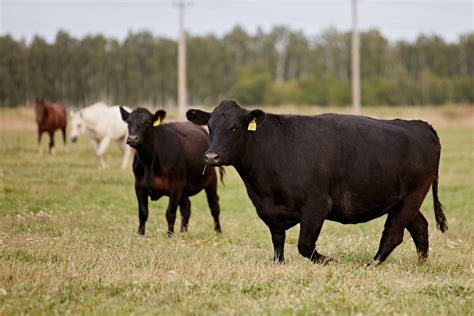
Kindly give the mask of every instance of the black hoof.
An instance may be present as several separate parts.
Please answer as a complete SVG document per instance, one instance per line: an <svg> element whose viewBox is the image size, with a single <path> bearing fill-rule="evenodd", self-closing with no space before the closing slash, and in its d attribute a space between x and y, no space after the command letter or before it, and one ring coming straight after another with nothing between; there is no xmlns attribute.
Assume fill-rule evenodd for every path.
<svg viewBox="0 0 474 316"><path fill-rule="evenodd" d="M324 265L326 265L334 263L338 263L339 261L336 259L332 257L321 255L319 255L313 262Z"/></svg>

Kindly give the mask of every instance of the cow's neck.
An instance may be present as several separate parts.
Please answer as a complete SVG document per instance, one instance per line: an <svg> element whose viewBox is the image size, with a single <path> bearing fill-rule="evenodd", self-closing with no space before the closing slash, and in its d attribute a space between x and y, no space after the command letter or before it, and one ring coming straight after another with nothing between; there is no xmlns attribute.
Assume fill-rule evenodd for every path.
<svg viewBox="0 0 474 316"><path fill-rule="evenodd" d="M149 146L138 148L137 153L140 160L145 167L145 178L152 180L154 177L163 175L164 171L160 158L159 151L157 147L154 139L148 142ZM158 137L159 132L153 136Z"/></svg>
<svg viewBox="0 0 474 316"><path fill-rule="evenodd" d="M261 176L261 172L267 168L263 168L265 164L265 158L268 157L267 153L265 152L265 148L257 146L255 141L250 141L245 147L244 151L241 156L242 158L237 161L234 165L236 170L244 181L250 183L254 183L258 178L257 174Z"/></svg>
<svg viewBox="0 0 474 316"><path fill-rule="evenodd" d="M234 165L234 166L241 177L247 184L252 186L262 180L263 177L271 176L265 172L273 173L278 170L274 170L275 164L275 159L280 160L281 158L275 150L280 144L279 139L284 136L275 128L271 129L269 125L275 126L268 117L268 120L266 130L257 131L255 135L248 139L243 152L240 156L241 157ZM272 134L268 134L269 130L271 130Z"/></svg>

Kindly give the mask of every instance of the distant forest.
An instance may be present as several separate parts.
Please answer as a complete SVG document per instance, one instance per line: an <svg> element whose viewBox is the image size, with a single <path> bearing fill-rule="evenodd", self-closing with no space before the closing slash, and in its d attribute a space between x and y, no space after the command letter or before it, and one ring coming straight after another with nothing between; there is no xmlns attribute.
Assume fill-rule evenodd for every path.
<svg viewBox="0 0 474 316"><path fill-rule="evenodd" d="M177 44L175 40L157 37L148 32L132 33L123 41L96 35L77 39L59 30L54 43L49 43L40 37L35 37L30 44L16 40L8 35L0 37L0 106L13 106L31 102L37 97L77 106L87 105L102 100L113 104L171 106L176 105L177 85ZM251 35L240 27L236 27L224 36L189 36L187 40L188 96L190 105L214 105L223 98L233 98L244 104L295 104L344 105L351 103L351 33L330 29L317 36L308 36L285 27L277 27L269 32L258 31ZM474 33L462 35L455 43L448 43L438 36L419 36L415 42L390 42L377 30L361 33L362 105L403 105L457 103L474 103Z"/></svg>

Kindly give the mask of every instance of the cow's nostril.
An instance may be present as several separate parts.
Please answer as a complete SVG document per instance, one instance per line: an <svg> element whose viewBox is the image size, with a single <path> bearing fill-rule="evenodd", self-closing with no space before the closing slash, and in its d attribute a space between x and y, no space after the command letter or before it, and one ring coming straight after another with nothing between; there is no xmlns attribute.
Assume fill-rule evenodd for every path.
<svg viewBox="0 0 474 316"><path fill-rule="evenodd" d="M205 160L207 164L218 164L219 162L219 155L216 153L209 152L211 153L205 153Z"/></svg>
<svg viewBox="0 0 474 316"><path fill-rule="evenodd" d="M207 153L206 156L207 159L210 160L214 160L220 157L219 156L217 153Z"/></svg>
<svg viewBox="0 0 474 316"><path fill-rule="evenodd" d="M134 135L129 135L127 138L127 143L131 144L139 142L138 141L138 136Z"/></svg>

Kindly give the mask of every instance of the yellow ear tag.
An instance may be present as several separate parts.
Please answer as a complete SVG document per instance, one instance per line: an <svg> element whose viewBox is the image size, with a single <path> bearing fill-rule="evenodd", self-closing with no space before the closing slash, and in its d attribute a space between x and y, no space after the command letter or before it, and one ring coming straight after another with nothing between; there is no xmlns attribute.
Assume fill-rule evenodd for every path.
<svg viewBox="0 0 474 316"><path fill-rule="evenodd" d="M256 119L255 118L249 123L248 127L248 131L252 131L252 132L256 131L257 127Z"/></svg>
<svg viewBox="0 0 474 316"><path fill-rule="evenodd" d="M161 123L161 118L158 118L153 124L154 127L159 126Z"/></svg>

